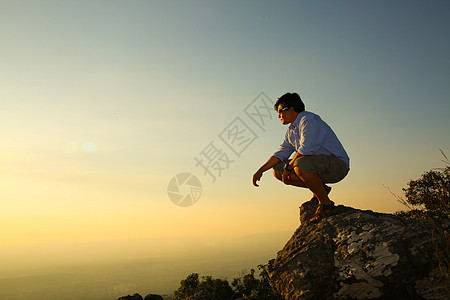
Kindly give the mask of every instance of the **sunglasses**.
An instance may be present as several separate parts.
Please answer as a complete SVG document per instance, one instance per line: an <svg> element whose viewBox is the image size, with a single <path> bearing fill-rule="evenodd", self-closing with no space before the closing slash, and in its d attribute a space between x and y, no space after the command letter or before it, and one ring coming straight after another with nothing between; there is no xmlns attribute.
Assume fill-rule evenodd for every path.
<svg viewBox="0 0 450 300"><path fill-rule="evenodd" d="M278 109L278 114L280 114L284 111L286 111L290 109L290 107L285 107L283 108L279 110Z"/></svg>

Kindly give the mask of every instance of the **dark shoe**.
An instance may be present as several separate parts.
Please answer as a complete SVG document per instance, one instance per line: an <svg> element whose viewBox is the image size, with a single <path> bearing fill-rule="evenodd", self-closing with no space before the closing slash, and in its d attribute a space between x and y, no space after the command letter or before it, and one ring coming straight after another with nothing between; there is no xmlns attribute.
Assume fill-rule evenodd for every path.
<svg viewBox="0 0 450 300"><path fill-rule="evenodd" d="M315 196L311 198L308 202L311 204L317 205L319 202L316 196ZM330 186L324 185L325 190L327 194L327 196L330 192L332 188Z"/></svg>
<svg viewBox="0 0 450 300"><path fill-rule="evenodd" d="M330 215L335 207L335 205L333 201L330 202L332 203L327 205L321 204L319 204L316 211L314 215L310 220L310 222L318 220L322 218Z"/></svg>

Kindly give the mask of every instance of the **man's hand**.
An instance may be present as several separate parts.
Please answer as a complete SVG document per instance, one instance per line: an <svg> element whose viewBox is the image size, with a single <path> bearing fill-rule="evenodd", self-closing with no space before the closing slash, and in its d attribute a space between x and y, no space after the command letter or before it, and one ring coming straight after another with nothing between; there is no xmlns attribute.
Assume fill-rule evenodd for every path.
<svg viewBox="0 0 450 300"><path fill-rule="evenodd" d="M258 186L257 181L260 181L261 178L263 174L264 173L260 170L258 170L253 176L252 180L255 187L259 187L259 184Z"/></svg>
<svg viewBox="0 0 450 300"><path fill-rule="evenodd" d="M258 169L253 176L252 180L253 184L255 187L259 187L259 185L257 183L261 178L264 172L270 169L275 166L275 165L281 161L279 158L273 156L269 158L269 159L265 164Z"/></svg>

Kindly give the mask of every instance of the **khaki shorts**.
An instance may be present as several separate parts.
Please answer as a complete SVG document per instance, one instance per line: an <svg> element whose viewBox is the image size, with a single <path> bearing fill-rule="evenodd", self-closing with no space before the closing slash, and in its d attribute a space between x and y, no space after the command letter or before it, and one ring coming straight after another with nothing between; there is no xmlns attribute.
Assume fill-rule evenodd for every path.
<svg viewBox="0 0 450 300"><path fill-rule="evenodd" d="M347 165L345 162L333 155L330 156L326 155L309 155L297 159L294 163L294 168L296 167L302 170L312 173L317 174L321 179L323 183L336 183L342 180L347 175L349 170ZM282 161L272 168L277 171L283 172L285 165L292 160L286 160Z"/></svg>

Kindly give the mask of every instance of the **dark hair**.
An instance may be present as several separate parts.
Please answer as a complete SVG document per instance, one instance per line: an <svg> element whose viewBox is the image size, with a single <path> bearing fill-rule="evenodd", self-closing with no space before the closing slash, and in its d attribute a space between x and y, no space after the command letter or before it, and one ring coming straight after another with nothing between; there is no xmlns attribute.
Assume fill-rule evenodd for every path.
<svg viewBox="0 0 450 300"><path fill-rule="evenodd" d="M274 106L274 108L277 112L280 104L284 107L282 108L289 107L293 107L296 112L299 113L304 111L305 110L305 106L298 93L287 93L278 98L278 99Z"/></svg>

